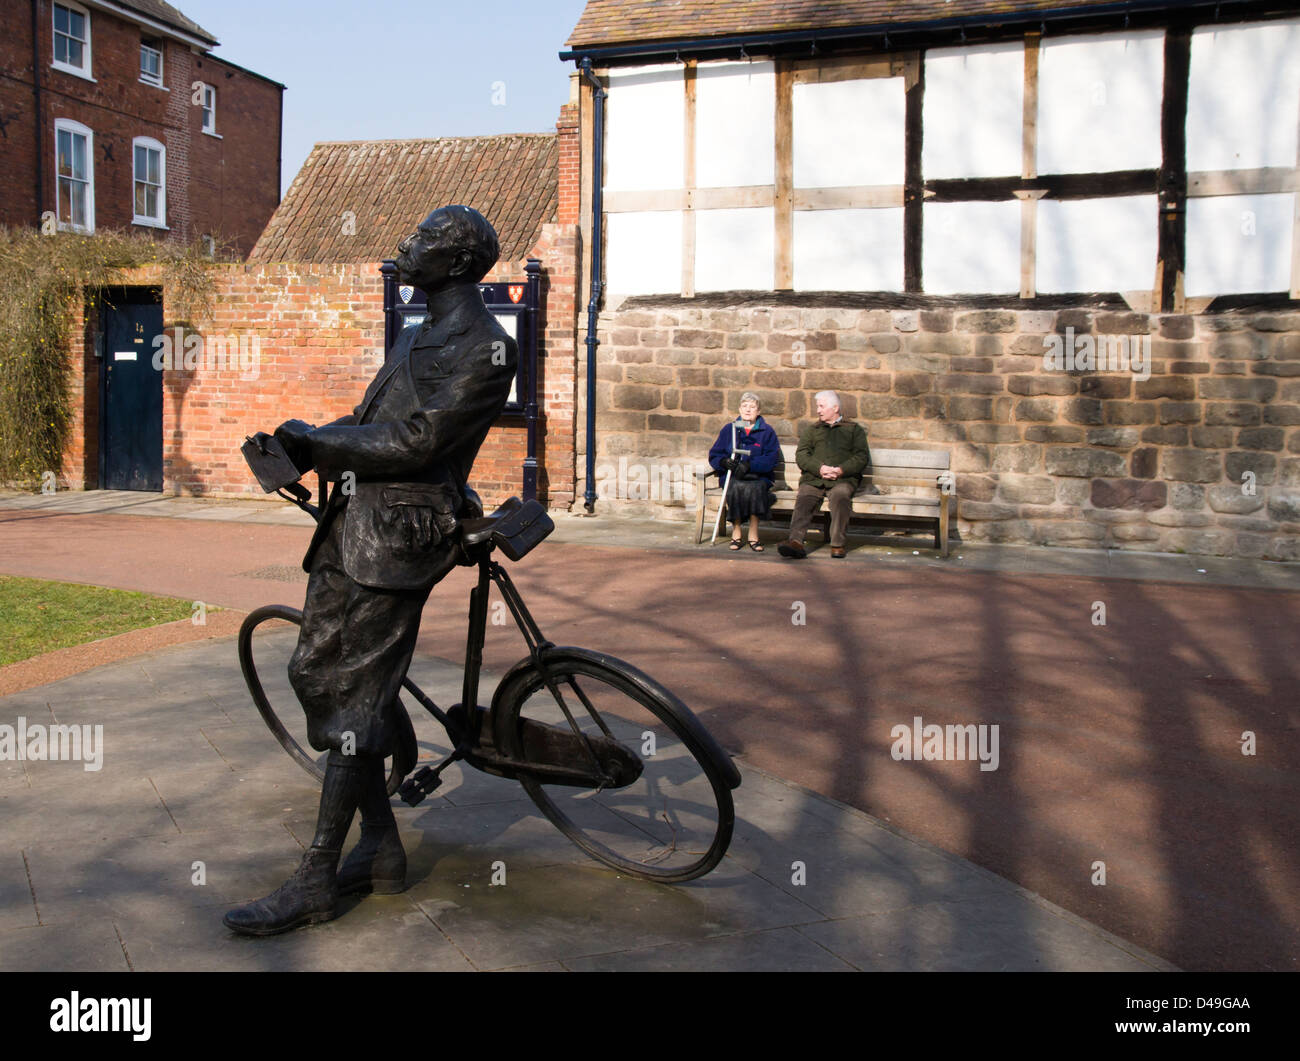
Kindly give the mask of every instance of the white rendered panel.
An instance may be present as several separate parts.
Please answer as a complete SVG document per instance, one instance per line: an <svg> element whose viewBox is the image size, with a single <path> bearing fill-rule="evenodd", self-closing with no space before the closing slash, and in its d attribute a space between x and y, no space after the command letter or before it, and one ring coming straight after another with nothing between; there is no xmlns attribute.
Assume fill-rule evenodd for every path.
<svg viewBox="0 0 1300 1061"><path fill-rule="evenodd" d="M926 179L970 178L1020 175L1022 164L1023 142L1024 45L1018 42L968 48L933 49L926 52L923 116L923 172Z"/></svg>
<svg viewBox="0 0 1300 1061"><path fill-rule="evenodd" d="M1156 168L1161 164L1161 105L1163 89L1163 33L1159 31L1043 40L1040 50L1037 141L1037 170L1044 174Z"/></svg>
<svg viewBox="0 0 1300 1061"><path fill-rule="evenodd" d="M774 286L774 212L772 208L747 208L696 211L695 287L697 291L740 290L772 290Z"/></svg>
<svg viewBox="0 0 1300 1061"><path fill-rule="evenodd" d="M840 291L902 291L904 284L903 250L904 212L902 208L795 211L793 217L793 277L795 290Z"/></svg>
<svg viewBox="0 0 1300 1061"><path fill-rule="evenodd" d="M1020 228L1021 206L1018 200L988 202L926 203L923 209L923 290L933 294L992 293L1020 293Z"/></svg>
<svg viewBox="0 0 1300 1061"><path fill-rule="evenodd" d="M1296 166L1297 160L1297 132L1300 116L1300 21L1289 21L1195 30L1192 37L1187 120L1187 164L1190 171Z"/></svg>
<svg viewBox="0 0 1300 1061"><path fill-rule="evenodd" d="M1119 292L1153 289L1158 250L1158 203L1155 195L1068 201L1044 200L1038 202L1036 291L1040 293Z"/></svg>
<svg viewBox="0 0 1300 1061"><path fill-rule="evenodd" d="M519 323L522 315L515 313L493 313L494 318L512 339L519 341ZM519 401L517 393L517 376L512 380L507 402L512 403Z"/></svg>
<svg viewBox="0 0 1300 1061"><path fill-rule="evenodd" d="M605 190L640 190L679 189L684 186L684 138L685 102L682 66L671 65L634 68L612 72L608 80L606 109Z"/></svg>
<svg viewBox="0 0 1300 1061"><path fill-rule="evenodd" d="M1295 202L1295 193L1188 198L1187 206L1185 293L1194 296L1289 291Z"/></svg>
<svg viewBox="0 0 1300 1061"><path fill-rule="evenodd" d="M793 86L793 179L795 188L808 188L871 185L902 185L905 177L905 94L903 78L883 78L823 83L798 83Z"/></svg>
<svg viewBox="0 0 1300 1061"><path fill-rule="evenodd" d="M699 63L696 76L696 186L701 187L722 187L774 184L775 88L774 64L770 62Z"/></svg>
<svg viewBox="0 0 1300 1061"><path fill-rule="evenodd" d="M606 261L605 266L607 289L612 293L623 295L677 293L681 290L682 266L682 213L678 211L619 213L606 215Z"/></svg>

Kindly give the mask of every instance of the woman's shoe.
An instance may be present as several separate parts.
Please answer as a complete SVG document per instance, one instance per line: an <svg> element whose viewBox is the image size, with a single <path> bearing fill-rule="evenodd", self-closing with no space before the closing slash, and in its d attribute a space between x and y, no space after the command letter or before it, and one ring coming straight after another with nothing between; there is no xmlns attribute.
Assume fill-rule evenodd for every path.
<svg viewBox="0 0 1300 1061"><path fill-rule="evenodd" d="M732 551L739 551L742 547L742 540L738 538L733 538L730 540L729 549Z"/></svg>
<svg viewBox="0 0 1300 1061"><path fill-rule="evenodd" d="M764 547L757 541L751 539L748 543L749 548L755 552L765 552Z"/></svg>

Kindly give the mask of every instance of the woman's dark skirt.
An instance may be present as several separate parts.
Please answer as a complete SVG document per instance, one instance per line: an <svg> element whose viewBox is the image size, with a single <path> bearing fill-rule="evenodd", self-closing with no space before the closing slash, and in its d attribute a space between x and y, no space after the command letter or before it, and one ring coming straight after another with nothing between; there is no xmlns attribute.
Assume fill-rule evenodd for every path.
<svg viewBox="0 0 1300 1061"><path fill-rule="evenodd" d="M752 516L767 519L775 499L768 480L761 478L744 481L737 480L734 475L728 489L727 500L728 517L733 521L738 522L746 521Z"/></svg>

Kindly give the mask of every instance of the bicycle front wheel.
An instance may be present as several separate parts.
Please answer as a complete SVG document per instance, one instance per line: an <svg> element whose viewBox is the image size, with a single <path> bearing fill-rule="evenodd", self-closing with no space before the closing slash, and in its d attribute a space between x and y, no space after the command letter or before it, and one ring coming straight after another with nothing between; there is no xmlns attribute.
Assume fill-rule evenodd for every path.
<svg viewBox="0 0 1300 1061"><path fill-rule="evenodd" d="M734 766L695 716L679 699L631 665L603 654L560 647L547 652L547 676L527 660L506 676L493 699L493 736L498 749L514 762L554 765L556 756L589 775L585 784L519 768L516 774L530 797L546 817L590 856L633 877L662 882L691 881L713 869L726 853L735 823L731 789L740 782ZM602 770L596 763L631 765ZM594 780L595 773L607 774L605 785ZM578 739L573 726L591 742Z"/></svg>
<svg viewBox="0 0 1300 1061"><path fill-rule="evenodd" d="M254 610L244 619L238 638L238 656L245 681L254 702L267 726L293 760L319 782L323 781L327 753L317 752L308 744L305 714L288 679L288 662L297 643L297 628L302 624L302 611L283 605L268 605ZM385 763L387 793L393 795L416 762L416 738L409 714L399 698L397 704L399 732L397 754L388 758Z"/></svg>

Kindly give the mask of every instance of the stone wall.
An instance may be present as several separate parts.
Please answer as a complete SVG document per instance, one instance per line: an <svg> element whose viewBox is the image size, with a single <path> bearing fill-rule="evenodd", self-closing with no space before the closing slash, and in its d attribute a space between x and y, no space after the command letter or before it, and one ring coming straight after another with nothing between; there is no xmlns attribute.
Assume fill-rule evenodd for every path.
<svg viewBox="0 0 1300 1061"><path fill-rule="evenodd" d="M722 425L735 415L741 392L754 389L783 442L792 442L815 415L813 393L826 388L840 392L845 415L863 422L874 447L946 449L951 453L959 505L956 532L962 540L1165 551L1300 560L1300 312L1230 312L1195 315L1166 315L1081 309L1037 310L794 308L772 305L700 308L681 301L640 298L603 315L597 357L597 482L636 467L688 467L702 461ZM1044 352L1085 336L1112 354L1127 344L1150 359L1139 371L1050 368ZM683 519L691 519L695 495L604 483L605 508Z"/></svg>

